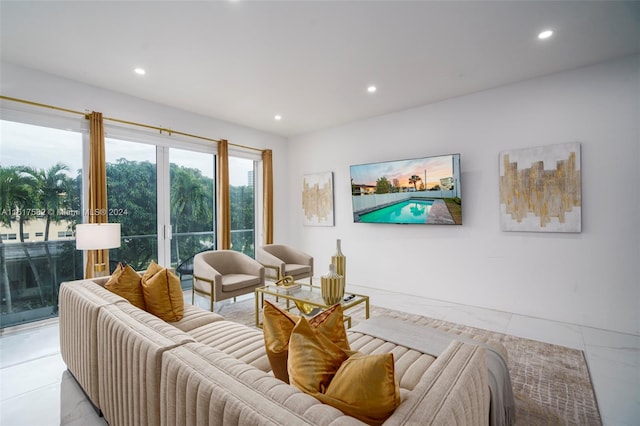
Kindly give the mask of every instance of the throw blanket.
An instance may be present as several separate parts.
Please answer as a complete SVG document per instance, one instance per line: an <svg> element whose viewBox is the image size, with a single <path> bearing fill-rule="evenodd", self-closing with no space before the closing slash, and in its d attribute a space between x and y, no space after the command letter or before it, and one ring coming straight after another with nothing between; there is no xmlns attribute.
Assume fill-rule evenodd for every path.
<svg viewBox="0 0 640 426"><path fill-rule="evenodd" d="M491 426L508 426L514 424L515 418L515 405L510 376L506 361L500 353L485 343L453 333L449 333L436 329L386 317L378 317L361 322L353 327L349 331L362 333L413 349L432 356L437 357L446 349L454 339L466 343L481 346L486 350L490 393L491 397L489 422Z"/></svg>

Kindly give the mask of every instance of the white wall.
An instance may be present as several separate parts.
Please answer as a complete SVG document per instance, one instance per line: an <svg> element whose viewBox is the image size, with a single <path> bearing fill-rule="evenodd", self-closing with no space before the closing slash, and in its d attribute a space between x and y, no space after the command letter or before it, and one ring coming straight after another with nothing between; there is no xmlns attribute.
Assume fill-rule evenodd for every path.
<svg viewBox="0 0 640 426"><path fill-rule="evenodd" d="M285 172L287 161L287 142L285 138L208 117L150 102L141 99L89 85L7 63L1 63L0 86L2 95L56 106L78 111L101 111L105 117L111 117L166 128L215 139L222 138L226 139L231 143L262 149L273 149L274 188L283 188L287 185ZM288 230L288 209L284 208L286 192L282 191L274 191L274 227L277 239L286 239ZM26 109L24 105L14 102L2 101L3 108Z"/></svg>
<svg viewBox="0 0 640 426"><path fill-rule="evenodd" d="M326 270L338 238L347 257L347 276L350 283L510 312L636 334L640 333L640 149L640 57L636 56L527 81L293 138L289 148L288 200L293 212L290 225L291 241L314 256L319 274ZM447 153L461 153L463 226L408 226L352 223L349 165ZM502 150L570 142L582 143L582 230L581 234L501 232L499 227L498 156ZM303 174L334 171L335 227L306 227L302 225L301 184Z"/></svg>

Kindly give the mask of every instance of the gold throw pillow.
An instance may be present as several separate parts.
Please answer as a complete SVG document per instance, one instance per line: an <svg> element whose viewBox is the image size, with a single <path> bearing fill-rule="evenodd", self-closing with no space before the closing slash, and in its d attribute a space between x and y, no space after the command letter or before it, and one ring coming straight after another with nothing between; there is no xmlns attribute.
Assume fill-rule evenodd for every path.
<svg viewBox="0 0 640 426"><path fill-rule="evenodd" d="M301 390L314 396L326 389L343 362L350 356L351 352L341 348L307 322L306 318L301 317L293 329L290 338L288 352L288 371L290 383Z"/></svg>
<svg viewBox="0 0 640 426"><path fill-rule="evenodd" d="M142 275L142 279L141 281L143 282L149 279L162 270L163 268L154 261L152 260L144 274Z"/></svg>
<svg viewBox="0 0 640 426"><path fill-rule="evenodd" d="M165 321L173 322L181 320L184 314L184 300L179 278L169 270L161 267L153 261L142 278L142 287L147 311Z"/></svg>
<svg viewBox="0 0 640 426"><path fill-rule="evenodd" d="M128 300L130 303L139 308L145 310L145 303L140 276L130 265L123 266L120 262L105 285L105 288L122 297Z"/></svg>
<svg viewBox="0 0 640 426"><path fill-rule="evenodd" d="M372 355L365 355L357 353L343 362L328 386L321 395L313 395L324 403L331 405L345 413L366 423L375 425L382 424L401 403L399 386L395 378L394 359L392 353L388 353Z"/></svg>
<svg viewBox="0 0 640 426"><path fill-rule="evenodd" d="M281 309L265 300L263 311L263 328L266 352L275 377L289 384L288 369L287 365L289 342L293 329L300 317ZM346 350L350 350L344 325L342 306L337 304L318 315L308 321L311 326L319 331L340 347Z"/></svg>

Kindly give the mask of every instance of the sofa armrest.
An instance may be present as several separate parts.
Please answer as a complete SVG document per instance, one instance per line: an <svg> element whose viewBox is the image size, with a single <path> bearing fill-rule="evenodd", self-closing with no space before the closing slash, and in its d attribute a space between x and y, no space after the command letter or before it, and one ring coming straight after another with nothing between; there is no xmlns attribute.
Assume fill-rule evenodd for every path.
<svg viewBox="0 0 640 426"><path fill-rule="evenodd" d="M457 425L487 425L489 421L489 413L490 395L486 365L486 357L485 350L478 346L453 341L428 369L414 389L408 393L407 397L385 423L385 425L404 424Z"/></svg>
<svg viewBox="0 0 640 426"><path fill-rule="evenodd" d="M130 305L127 300L111 292L92 280L77 280L79 281L63 282L60 287L59 305L60 353L70 372L86 393L93 405L99 408L99 390L97 361L98 357L97 340L97 323L98 313L102 307L115 304Z"/></svg>

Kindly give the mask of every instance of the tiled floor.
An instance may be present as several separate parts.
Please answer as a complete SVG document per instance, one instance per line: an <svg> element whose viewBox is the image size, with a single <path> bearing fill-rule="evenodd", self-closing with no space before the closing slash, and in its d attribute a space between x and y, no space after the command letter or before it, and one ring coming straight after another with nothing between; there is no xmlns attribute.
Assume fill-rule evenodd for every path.
<svg viewBox="0 0 640 426"><path fill-rule="evenodd" d="M605 425L640 425L640 336L630 335L478 308L360 287L350 286L349 291L369 294L373 305L394 309L570 347L585 351L595 388L600 411ZM0 426L87 425L104 425L105 421L97 416L66 369L59 352L57 320L48 320L20 331L5 333L0 337ZM184 299L190 303L190 293Z"/></svg>

